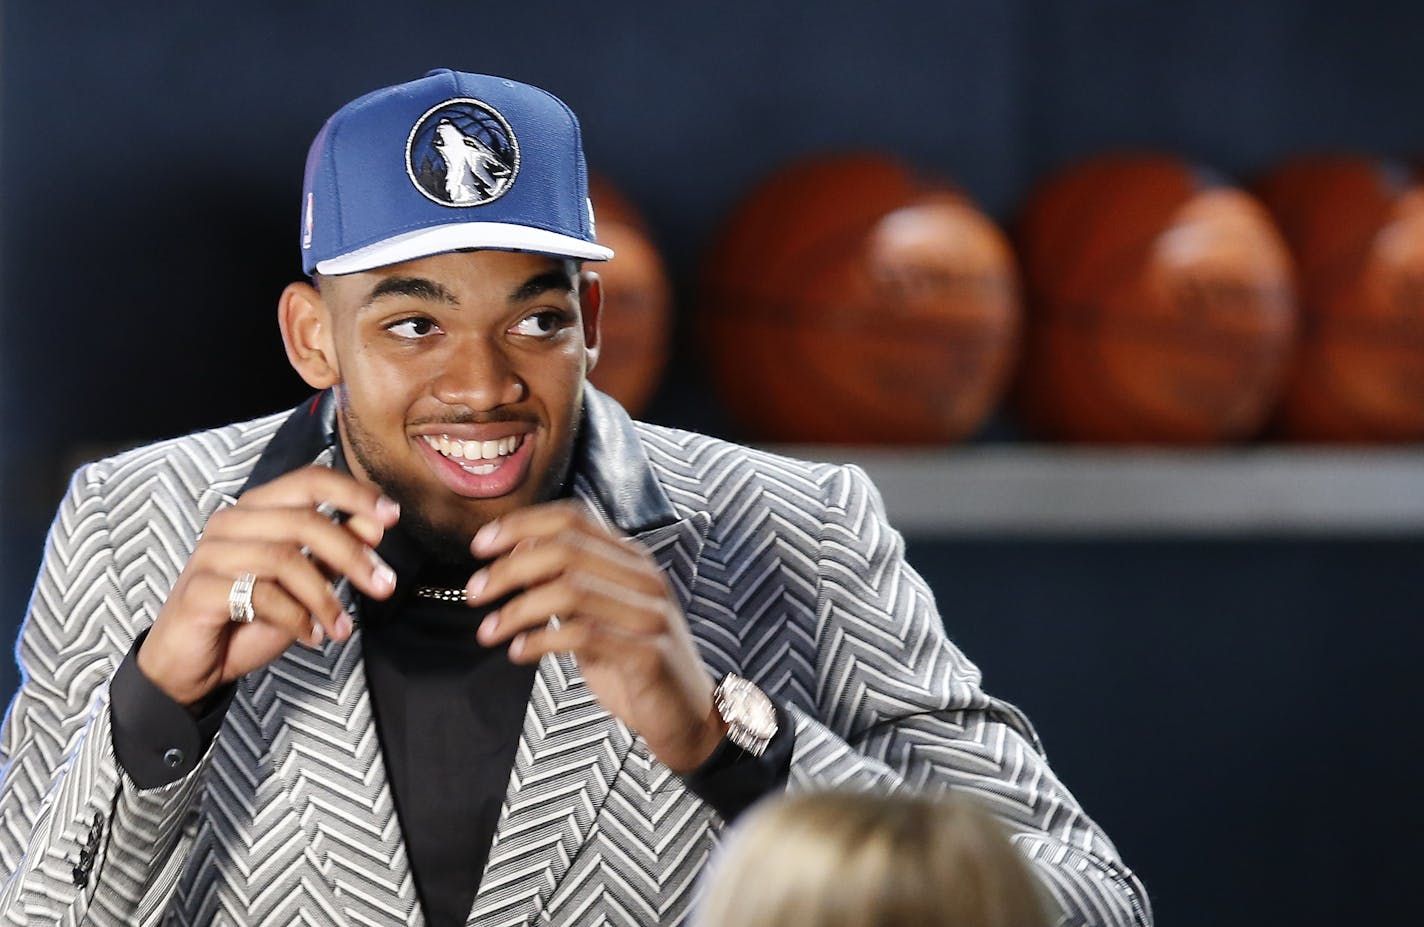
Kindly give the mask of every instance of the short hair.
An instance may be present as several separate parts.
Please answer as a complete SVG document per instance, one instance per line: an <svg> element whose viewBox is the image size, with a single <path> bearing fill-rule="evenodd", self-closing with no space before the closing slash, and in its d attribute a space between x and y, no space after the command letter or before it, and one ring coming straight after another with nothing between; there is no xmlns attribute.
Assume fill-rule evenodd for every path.
<svg viewBox="0 0 1424 927"><path fill-rule="evenodd" d="M714 857L696 922L699 927L1041 927L1048 923L1040 888L1000 824L971 801L959 796L877 795L832 791L777 797L754 808L732 831L723 849Z"/></svg>

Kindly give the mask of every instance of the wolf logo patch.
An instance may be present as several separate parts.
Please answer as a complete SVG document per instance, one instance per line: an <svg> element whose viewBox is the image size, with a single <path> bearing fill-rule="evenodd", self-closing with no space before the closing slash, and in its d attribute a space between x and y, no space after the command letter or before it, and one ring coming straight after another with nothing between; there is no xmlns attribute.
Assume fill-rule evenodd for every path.
<svg viewBox="0 0 1424 927"><path fill-rule="evenodd" d="M511 187L519 171L519 152L517 140L509 124L497 110L477 100L461 98L446 101L427 111L411 130L406 151L407 173L418 190L428 198L443 205L454 207L478 206L495 200Z"/></svg>

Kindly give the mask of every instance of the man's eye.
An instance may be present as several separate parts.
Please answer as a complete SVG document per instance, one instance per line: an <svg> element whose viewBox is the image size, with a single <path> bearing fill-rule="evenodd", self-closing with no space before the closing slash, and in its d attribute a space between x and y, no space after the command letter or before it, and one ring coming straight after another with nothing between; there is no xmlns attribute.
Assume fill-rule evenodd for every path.
<svg viewBox="0 0 1424 927"><path fill-rule="evenodd" d="M548 337L563 328L567 323L566 314L554 311L545 311L532 314L523 318L511 329L519 334L537 337Z"/></svg>
<svg viewBox="0 0 1424 927"><path fill-rule="evenodd" d="M417 317L404 320L389 325L386 330L400 337L412 339L422 338L437 330L435 323L430 319Z"/></svg>

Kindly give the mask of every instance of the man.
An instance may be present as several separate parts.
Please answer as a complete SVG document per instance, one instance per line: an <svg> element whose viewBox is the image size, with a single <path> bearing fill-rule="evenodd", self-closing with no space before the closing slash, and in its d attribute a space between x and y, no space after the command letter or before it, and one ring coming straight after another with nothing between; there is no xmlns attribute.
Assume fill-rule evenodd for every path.
<svg viewBox="0 0 1424 927"><path fill-rule="evenodd" d="M1071 923L1149 924L1142 888L1047 767L1024 716L980 691L978 672L947 640L927 588L908 566L872 487L857 469L787 460L689 433L635 423L583 381L598 354L599 279L580 265L612 256L595 239L577 121L545 92L504 79L443 71L357 99L327 121L307 160L301 234L306 282L286 288L278 316L290 363L320 394L293 411L143 448L82 468L60 508L18 648L25 678L4 725L0 911L8 923L179 924L667 924L686 919L697 876L724 823L761 796L789 787L961 788L989 802Z"/></svg>

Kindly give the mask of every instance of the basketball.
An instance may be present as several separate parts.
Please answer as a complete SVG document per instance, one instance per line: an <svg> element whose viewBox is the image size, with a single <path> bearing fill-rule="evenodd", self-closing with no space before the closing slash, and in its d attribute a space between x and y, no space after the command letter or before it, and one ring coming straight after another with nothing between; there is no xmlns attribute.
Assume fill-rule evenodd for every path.
<svg viewBox="0 0 1424 927"><path fill-rule="evenodd" d="M1158 444L1206 444L1250 438L1262 428L1279 395L1296 328L1292 268L1287 248L1264 208L1249 195L1174 157L1153 155L1113 155L1081 163L1050 179L1029 198L1018 230L1028 298L1025 348L1015 389L1015 403L1026 425L1039 435L1066 440Z"/></svg>
<svg viewBox="0 0 1424 927"><path fill-rule="evenodd" d="M709 253L705 269L701 321L714 381L727 408L757 439L794 442L871 443L941 443L970 436L996 406L1009 375L1017 341L1019 314L1016 266L1006 237L969 199L946 184L922 181L899 163L879 155L848 155L807 160L782 170L752 191L733 213Z"/></svg>
<svg viewBox="0 0 1424 927"><path fill-rule="evenodd" d="M668 356L672 321L671 287L665 264L647 229L646 223L631 203L606 180L591 177L590 190L599 242L615 250L612 260L586 268L598 273L603 283L600 358L589 376L590 383L619 401L630 414L636 416L645 410L659 386Z"/></svg>
<svg viewBox="0 0 1424 927"><path fill-rule="evenodd" d="M1424 440L1424 187L1402 167L1361 156L1320 156L1288 161L1266 176L1256 190L1277 219L1298 264L1303 328L1298 354L1292 366L1276 424L1283 437L1317 441L1392 442Z"/></svg>

